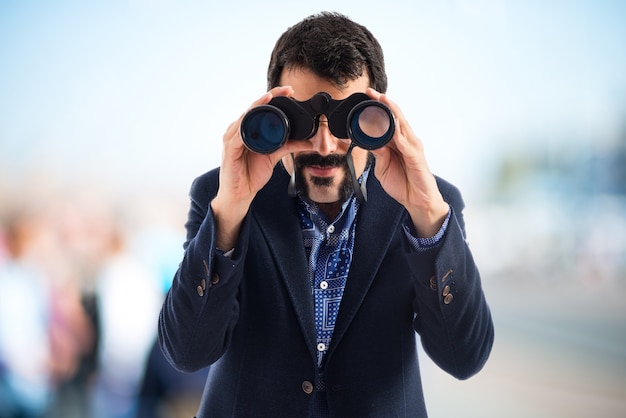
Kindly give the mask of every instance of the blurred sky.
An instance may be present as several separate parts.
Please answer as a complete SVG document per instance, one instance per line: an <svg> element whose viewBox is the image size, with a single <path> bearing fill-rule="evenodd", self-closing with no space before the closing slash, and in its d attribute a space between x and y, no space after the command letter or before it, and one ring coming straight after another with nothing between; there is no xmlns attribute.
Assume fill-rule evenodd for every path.
<svg viewBox="0 0 626 418"><path fill-rule="evenodd" d="M186 194L193 177L219 164L222 132L266 89L265 78L268 57L276 39L286 28L310 14L323 10L340 11L370 28L384 47L390 81L388 95L400 104L417 134L424 140L432 170L470 191L477 190L503 146L543 146L558 142L612 142L624 127L626 96L626 2L615 0L500 0L396 1L344 0L307 2L250 0L222 2L193 0L21 1L4 0L0 2L0 191L29 184L23 180L38 176L53 184L103 184L118 190L175 191Z"/></svg>

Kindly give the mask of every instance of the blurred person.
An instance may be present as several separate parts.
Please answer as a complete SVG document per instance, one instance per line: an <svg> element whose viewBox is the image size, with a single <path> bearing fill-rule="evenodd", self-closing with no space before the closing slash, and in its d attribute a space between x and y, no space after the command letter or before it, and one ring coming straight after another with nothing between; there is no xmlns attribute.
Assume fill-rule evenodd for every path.
<svg viewBox="0 0 626 418"><path fill-rule="evenodd" d="M92 389L91 404L91 414L93 418L128 418L136 416L141 381L151 345L156 337L155 320L158 316L159 307L163 298L158 275L129 249L127 233L120 225L112 225L109 229L109 235L106 239L108 251L96 279L96 301L99 323L99 342L97 352L97 371Z"/></svg>
<svg viewBox="0 0 626 418"><path fill-rule="evenodd" d="M136 418L188 418L193 416L198 402L201 397L207 374L207 368L201 369L193 373L186 373L175 369L165 358L158 344L156 334L146 362L140 386ZM161 221L159 227L152 226L143 230L133 241L139 256L158 273L160 286L163 297L171 285L171 278L175 274L182 251L180 247L181 234L177 231L163 225L167 222Z"/></svg>
<svg viewBox="0 0 626 418"><path fill-rule="evenodd" d="M87 312L82 296L78 288L70 282L53 286L50 306L49 336L51 351L51 355L53 359L52 370L55 384L54 397L47 416L52 417L85 417L88 413L88 386L93 376L94 369L90 360L95 348L95 325Z"/></svg>
<svg viewBox="0 0 626 418"><path fill-rule="evenodd" d="M92 242L101 240L88 226L94 223L90 219L92 211L84 207L74 195L55 195L45 203L37 202L46 209L38 214L42 228L35 246L33 257L45 272L49 282L49 291L50 297L48 331L51 356L51 370L54 386L53 396L46 417L89 417L88 400L89 386L94 370L92 360L96 346L97 330L90 311L90 304L86 295L89 279L88 266L92 261L94 251Z"/></svg>
<svg viewBox="0 0 626 418"><path fill-rule="evenodd" d="M0 418L27 418L42 417L48 408L53 392L52 354L49 341L48 326L50 322L50 304L49 281L41 267L31 261L30 252L39 231L39 226L35 218L26 213L8 215L4 225L4 234L7 257L0 265Z"/></svg>
<svg viewBox="0 0 626 418"><path fill-rule="evenodd" d="M198 402L201 397L208 370L208 368L204 368L192 373L186 373L175 369L164 356L156 340L155 340L148 357L140 386L136 418L188 418L194 414Z"/></svg>
<svg viewBox="0 0 626 418"><path fill-rule="evenodd" d="M397 105L385 95L387 85L382 48L367 28L338 13L322 13L307 18L286 30L276 43L268 67L268 92L251 104L253 109L285 96L300 102L300 110L311 115L314 126L308 140L288 140L277 151L255 153L240 133L243 116L229 126L224 136L221 167L198 177L191 187L184 256L162 307L159 324L160 344L168 360L180 370L193 371L211 365L198 417L373 417L394 416L423 417L427 416L419 369L416 333L430 358L442 369L461 380L478 373L489 357L494 336L491 314L483 293L479 273L465 239L462 196L456 187L429 172L422 145ZM359 93L391 110L396 128L388 143L368 151L343 137L329 110Z"/></svg>
<svg viewBox="0 0 626 418"><path fill-rule="evenodd" d="M93 330L82 306L79 288L67 259L67 249L59 238L58 226L48 213L30 209L30 205L10 210L5 220L5 244L8 257L0 265L0 359L3 391L0 395L0 417L8 416L62 416L67 417L84 415L68 414L69 409L76 410L76 403L84 401L84 397L73 396L70 400L66 399L65 392L68 382L73 382L79 371L82 357L92 349ZM29 406L22 405L22 397ZM68 409L69 401L73 405Z"/></svg>

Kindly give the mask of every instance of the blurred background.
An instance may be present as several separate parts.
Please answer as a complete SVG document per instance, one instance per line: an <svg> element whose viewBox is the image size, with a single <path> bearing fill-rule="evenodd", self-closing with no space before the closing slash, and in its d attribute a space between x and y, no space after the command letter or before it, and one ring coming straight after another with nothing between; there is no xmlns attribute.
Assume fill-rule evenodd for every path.
<svg viewBox="0 0 626 418"><path fill-rule="evenodd" d="M626 417L626 16L626 1L578 0L317 1L312 4L282 0L213 2L196 0L0 1L0 8L0 417L192 417L205 372L182 376L165 366L154 347L158 309L182 254L189 187L196 176L220 164L222 132L266 89L265 72L274 41L288 26L319 10L341 11L371 29L384 47L390 82L388 93L400 106L425 145L431 170L462 188L467 207L465 213L470 245L482 272L484 288L495 318L496 340L491 359L480 374L462 383L442 373L421 353L427 404L431 417Z"/></svg>

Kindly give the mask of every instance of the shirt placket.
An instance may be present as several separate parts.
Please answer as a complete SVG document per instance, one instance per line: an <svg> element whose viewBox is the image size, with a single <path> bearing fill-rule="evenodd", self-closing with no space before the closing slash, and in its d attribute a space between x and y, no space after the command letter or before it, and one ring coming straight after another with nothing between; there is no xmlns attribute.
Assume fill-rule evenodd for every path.
<svg viewBox="0 0 626 418"><path fill-rule="evenodd" d="M350 236L348 229L353 226L353 222L358 204L347 205L339 218L333 223L328 223L324 218L320 216L317 207L307 207L311 221L315 227L314 238L310 242L309 263L313 293L315 304L315 316L317 340L318 366L321 367L325 355L329 347L344 288L349 265L351 260Z"/></svg>

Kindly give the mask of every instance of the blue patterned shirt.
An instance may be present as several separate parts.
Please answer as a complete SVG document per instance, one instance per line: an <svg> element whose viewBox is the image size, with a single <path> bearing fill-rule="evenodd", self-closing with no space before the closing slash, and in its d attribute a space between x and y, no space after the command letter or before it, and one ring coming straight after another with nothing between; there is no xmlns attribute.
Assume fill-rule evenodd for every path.
<svg viewBox="0 0 626 418"><path fill-rule="evenodd" d="M335 323L346 282L353 254L355 221L359 206L359 202L353 197L343 204L341 212L337 218L330 221L316 203L306 200L300 200L299 212L303 238L308 261L309 277L315 304L315 318L317 338L318 366L321 366L324 356L330 345Z"/></svg>
<svg viewBox="0 0 626 418"><path fill-rule="evenodd" d="M317 338L318 367L321 367L325 355L330 345L335 324L353 255L357 212L360 204L354 195L342 205L342 210L334 220L330 220L320 209L318 204L304 197L300 197L298 207L304 245L308 261L309 275L315 307L315 318ZM418 238L414 236L414 230L409 218L403 227L408 240L415 251L424 251L438 245L445 232L450 216L450 212L437 234L430 238ZM361 176L360 181L366 181L369 169Z"/></svg>

